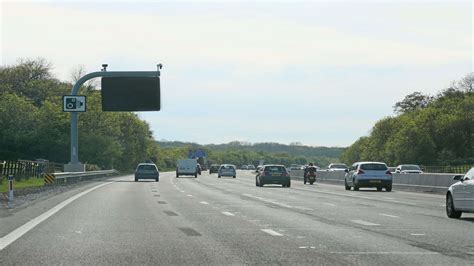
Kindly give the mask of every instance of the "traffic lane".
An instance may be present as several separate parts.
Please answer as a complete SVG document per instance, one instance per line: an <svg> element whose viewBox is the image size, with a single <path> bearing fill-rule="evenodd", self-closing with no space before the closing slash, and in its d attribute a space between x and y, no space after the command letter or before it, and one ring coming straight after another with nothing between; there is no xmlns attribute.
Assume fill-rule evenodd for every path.
<svg viewBox="0 0 474 266"><path fill-rule="evenodd" d="M226 194L207 187L203 187L197 183L202 176L197 178L191 177L184 177L176 178L171 175L166 175L176 192L168 197L167 202L180 212L187 220L192 221L197 230L217 242L224 248L228 248L232 250L245 260L245 264L327 264L346 265L352 262L346 258L325 253L314 256L307 256L305 251L293 247L298 246L297 239L292 239L282 235L280 231L275 231L270 224L258 219L251 219L227 203L247 204L242 202L237 202Z"/></svg>
<svg viewBox="0 0 474 266"><path fill-rule="evenodd" d="M450 246L445 250L446 245L435 245L438 243L426 243L434 236L429 236L428 239L420 239L418 235L409 234L404 230L404 236L389 226L381 226L362 219L361 216L344 212L340 213L334 212L334 208L319 208L310 210L289 205L289 203L282 200L277 201L273 199L267 200L260 195L251 195L252 186L242 187L233 179L219 179L204 175L197 179L184 179L176 180L178 189L187 193L195 193L200 200L217 204L222 208L227 208L231 212L239 213L239 216L253 223L258 223L284 235L297 240L298 244L290 246L309 250L316 254L325 253L334 255L349 256L355 255L358 261L367 263L368 261L382 263L381 259L390 259L394 262L403 261L407 263L417 262L427 264L443 262L448 263L455 261L460 264L469 264L465 258L472 259L472 254L466 253L459 253L457 248ZM268 191L275 193L292 190L286 188L268 187ZM257 189L264 192L266 187ZM249 197L241 196L248 193ZM227 182L231 187L225 186ZM420 257L430 257L420 259Z"/></svg>
<svg viewBox="0 0 474 266"><path fill-rule="evenodd" d="M48 190L43 192L33 200L24 204L21 206L16 206L12 209L4 209L0 210L0 238L4 237L5 235L38 216L65 200L76 194L80 193L100 184L126 177L127 176L119 176L105 179L86 181L71 185L61 187L57 189Z"/></svg>
<svg viewBox="0 0 474 266"><path fill-rule="evenodd" d="M471 229L474 214L465 214L465 219L457 220L450 219L445 216L444 206L439 206L435 208L428 208L413 203L398 204L399 201L378 201L364 196L360 196L358 191L344 191L326 194L320 189L319 184L312 186L292 183L292 189L281 189L279 193L274 193L279 187L273 187L255 188L253 179L245 180L241 178L239 183L243 182L247 186L246 191L256 191L251 197L262 202L271 202L282 207L294 208L299 211L319 212L323 209L330 209L333 213L326 217L336 223L343 221L364 225L369 224L375 224L374 230L385 231L384 234L390 234L396 237L404 237L410 241L414 238L421 238L431 245L440 246L439 242L448 242L454 240L456 244L454 246L459 247L469 253L474 251L470 243L474 236ZM451 243L445 243L446 250L456 250ZM385 194L378 192L368 192L375 195ZM354 213L358 213L358 217L354 218ZM297 193L304 193L300 198ZM297 186L303 187L300 191ZM355 196L346 198L351 195Z"/></svg>
<svg viewBox="0 0 474 266"><path fill-rule="evenodd" d="M354 197L365 198L380 201L384 201L396 203L420 206L438 209L440 206L445 204L445 199L444 195L424 193L409 192L393 190L392 192L379 192L372 188L363 188L358 191L350 190L356 193L349 194L345 191L342 183L338 185L317 182L314 184L318 187L323 188L323 192L329 193L334 192L339 192L338 196L349 197ZM249 171L239 171L239 177L242 179L255 179L255 174ZM304 185L303 180L295 179L292 182L293 187L304 188L312 187L310 185Z"/></svg>
<svg viewBox="0 0 474 266"><path fill-rule="evenodd" d="M85 263L110 264L134 263L161 264L207 264L250 263L254 264L285 263L317 263L348 264L345 260L341 262L323 254L314 258L302 257L302 251L289 252L285 243L272 241L274 236L252 227L244 226L229 213L216 212L201 204L193 201L193 197L178 195L176 189L163 181L172 176L163 173L161 182L133 182L131 176L128 180L118 181L91 192L71 203L0 252L6 264L22 263L31 264L40 261L45 264Z"/></svg>
<svg viewBox="0 0 474 266"><path fill-rule="evenodd" d="M73 202L0 252L3 262L8 264L19 263L32 264L39 261L45 264L62 264L66 263L93 264L121 264L125 263L168 264L189 264L193 262L198 262L204 264L225 264L228 258L239 263L241 259L225 252L218 244L212 242L205 236L198 235L191 225L180 216L172 217L173 210L158 203L161 188L156 182L133 182L131 176L127 181L115 182L87 194ZM215 256L217 249L222 256Z"/></svg>

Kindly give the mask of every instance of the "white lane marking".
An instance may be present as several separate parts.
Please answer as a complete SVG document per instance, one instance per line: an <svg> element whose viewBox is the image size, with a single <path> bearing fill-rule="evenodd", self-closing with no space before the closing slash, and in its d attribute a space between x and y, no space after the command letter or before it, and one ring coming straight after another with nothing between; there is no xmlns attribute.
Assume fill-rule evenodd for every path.
<svg viewBox="0 0 474 266"><path fill-rule="evenodd" d="M190 194L186 195L189 197L193 197L194 196Z"/></svg>
<svg viewBox="0 0 474 266"><path fill-rule="evenodd" d="M445 204L443 204L439 206L443 207L447 207L446 206Z"/></svg>
<svg viewBox="0 0 474 266"><path fill-rule="evenodd" d="M362 220L350 220L354 223L355 223L368 226L378 226L381 224L378 224Z"/></svg>
<svg viewBox="0 0 474 266"><path fill-rule="evenodd" d="M209 203L204 201L201 201L200 203L205 205L209 205Z"/></svg>
<svg viewBox="0 0 474 266"><path fill-rule="evenodd" d="M298 248L303 249L309 248L306 246L301 246Z"/></svg>
<svg viewBox="0 0 474 266"><path fill-rule="evenodd" d="M277 232L270 229L261 229L261 231L262 231L273 236L283 236L283 235Z"/></svg>
<svg viewBox="0 0 474 266"><path fill-rule="evenodd" d="M419 233L412 233L409 235L414 236L425 236L425 234Z"/></svg>
<svg viewBox="0 0 474 266"><path fill-rule="evenodd" d="M383 216L384 216L392 218L399 218L399 216L392 215L381 213L378 215Z"/></svg>
<svg viewBox="0 0 474 266"><path fill-rule="evenodd" d="M179 192L183 193L186 192L182 190Z"/></svg>
<svg viewBox="0 0 474 266"><path fill-rule="evenodd" d="M323 203L323 204L329 206L334 207L337 205L330 203Z"/></svg>
<svg viewBox="0 0 474 266"><path fill-rule="evenodd" d="M225 215L228 216L236 216L234 214L226 211L221 213Z"/></svg>
<svg viewBox="0 0 474 266"><path fill-rule="evenodd" d="M80 193L75 195L64 201L55 206L49 210L33 219L11 232L0 239L0 251L5 248L39 224L47 219L65 207L72 202L86 194L103 186L113 183L114 182L106 182L108 183L101 184Z"/></svg>
<svg viewBox="0 0 474 266"><path fill-rule="evenodd" d="M414 252L394 251L390 251L382 252L384 251L364 252L355 251L353 252L347 252L341 251L343 252L328 252L326 253L333 254L337 254L356 255L437 255L441 254L437 252Z"/></svg>
<svg viewBox="0 0 474 266"><path fill-rule="evenodd" d="M313 209L301 206L296 206L293 208L305 211L313 211Z"/></svg>

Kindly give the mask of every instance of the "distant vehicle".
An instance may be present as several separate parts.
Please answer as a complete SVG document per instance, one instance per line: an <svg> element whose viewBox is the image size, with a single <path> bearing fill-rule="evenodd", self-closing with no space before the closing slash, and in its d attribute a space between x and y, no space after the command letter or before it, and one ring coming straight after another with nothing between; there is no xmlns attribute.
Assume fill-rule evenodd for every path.
<svg viewBox="0 0 474 266"><path fill-rule="evenodd" d="M235 165L228 164L224 164L220 166L218 172L218 178L220 178L223 176L230 176L234 178L236 178L236 169Z"/></svg>
<svg viewBox="0 0 474 266"><path fill-rule="evenodd" d="M256 169L254 165L248 165L248 170L255 170Z"/></svg>
<svg viewBox="0 0 474 266"><path fill-rule="evenodd" d="M377 188L377 191L381 191L383 187L388 192L392 190L392 173L388 169L387 165L382 162L355 162L350 168L345 170L345 189L350 190L352 186L356 192L360 187L373 187Z"/></svg>
<svg viewBox="0 0 474 266"><path fill-rule="evenodd" d="M388 169L392 174L396 172L396 167L388 167Z"/></svg>
<svg viewBox="0 0 474 266"><path fill-rule="evenodd" d="M301 165L295 164L291 164L289 168L291 170L300 170L301 169Z"/></svg>
<svg viewBox="0 0 474 266"><path fill-rule="evenodd" d="M346 164L340 163L330 163L328 167L328 171L333 171L331 172L340 171L344 171L349 168L348 167Z"/></svg>
<svg viewBox="0 0 474 266"><path fill-rule="evenodd" d="M194 176L196 179L198 174L197 163L196 159L179 159L181 160L177 160L176 174L176 178L183 175Z"/></svg>
<svg viewBox="0 0 474 266"><path fill-rule="evenodd" d="M196 166L196 170L199 175L201 175L201 165L198 163Z"/></svg>
<svg viewBox="0 0 474 266"><path fill-rule="evenodd" d="M215 164L211 164L210 168L209 169L209 174L216 173L218 173L219 167L221 165Z"/></svg>
<svg viewBox="0 0 474 266"><path fill-rule="evenodd" d="M256 186L262 187L266 184L280 184L284 187L290 187L291 183L290 176L286 169L283 165L264 165L258 170L256 178Z"/></svg>
<svg viewBox="0 0 474 266"><path fill-rule="evenodd" d="M248 166L246 165L242 165L241 170L248 170Z"/></svg>
<svg viewBox="0 0 474 266"><path fill-rule="evenodd" d="M135 177L134 179L136 183L139 179L154 179L157 183L159 180L159 172L158 168L155 164L151 163L142 163L137 166L137 167L135 171Z"/></svg>
<svg viewBox="0 0 474 266"><path fill-rule="evenodd" d="M474 212L474 166L464 175L457 175L453 177L453 180L458 181L449 187L446 196L446 212L448 217L453 218L460 218L463 212Z"/></svg>
<svg viewBox="0 0 474 266"><path fill-rule="evenodd" d="M410 174L414 173L417 174L422 174L423 172L420 166L418 165L412 165L406 164L404 165L398 165L395 172L397 173L406 174Z"/></svg>

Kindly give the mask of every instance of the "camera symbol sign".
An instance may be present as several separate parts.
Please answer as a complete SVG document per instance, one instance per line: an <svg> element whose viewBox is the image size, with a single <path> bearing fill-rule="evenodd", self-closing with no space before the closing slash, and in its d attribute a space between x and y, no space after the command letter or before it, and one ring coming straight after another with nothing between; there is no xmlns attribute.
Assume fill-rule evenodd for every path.
<svg viewBox="0 0 474 266"><path fill-rule="evenodd" d="M85 112L86 110L86 96L68 95L64 95L63 98L63 111L66 112Z"/></svg>

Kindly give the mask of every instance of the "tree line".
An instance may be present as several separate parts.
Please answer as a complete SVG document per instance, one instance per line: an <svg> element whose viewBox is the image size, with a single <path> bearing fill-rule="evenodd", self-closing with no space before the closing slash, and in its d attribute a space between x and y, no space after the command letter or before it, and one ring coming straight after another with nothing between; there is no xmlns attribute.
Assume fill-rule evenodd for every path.
<svg viewBox="0 0 474 266"><path fill-rule="evenodd" d="M453 82L451 86L443 90L434 96L426 95L420 92L415 92L406 96L403 100L394 105L395 115L381 119L374 125L369 135L361 137L342 153L341 160L348 164L358 161L383 161L391 165L407 163L426 165L451 165L474 164L474 73L470 73L459 81Z"/></svg>

